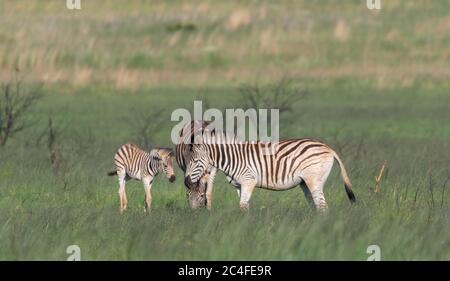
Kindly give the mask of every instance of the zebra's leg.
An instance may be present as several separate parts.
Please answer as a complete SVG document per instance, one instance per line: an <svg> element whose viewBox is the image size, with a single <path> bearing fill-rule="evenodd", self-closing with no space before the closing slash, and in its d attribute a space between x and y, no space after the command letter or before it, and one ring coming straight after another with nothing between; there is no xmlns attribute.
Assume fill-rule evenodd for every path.
<svg viewBox="0 0 450 281"><path fill-rule="evenodd" d="M328 178L328 176L333 166L333 161L327 161L329 162L322 163L321 167L310 173L304 178L305 182L308 187L317 210L321 211L325 211L328 209L328 205L323 194L323 187Z"/></svg>
<svg viewBox="0 0 450 281"><path fill-rule="evenodd" d="M311 193L309 189L306 184L305 184L303 180L300 184L300 186L304 194L306 199L310 206L314 207L315 206L313 198Z"/></svg>
<svg viewBox="0 0 450 281"><path fill-rule="evenodd" d="M236 193L237 191L238 198L240 198L241 190L241 185L230 177L228 175L226 178L229 183L234 187L236 188Z"/></svg>
<svg viewBox="0 0 450 281"><path fill-rule="evenodd" d="M314 204L319 211L326 211L328 208L323 192L323 187L330 173L333 163L334 159L332 157L327 161L322 161L320 166L314 165L303 173L305 174L304 180L312 196Z"/></svg>
<svg viewBox="0 0 450 281"><path fill-rule="evenodd" d="M235 187L236 189L237 194L239 199L240 199L241 195L241 188L239 187Z"/></svg>
<svg viewBox="0 0 450 281"><path fill-rule="evenodd" d="M207 182L206 195L206 199L207 209L210 210L211 210L212 199L213 185L215 177L217 170L218 169L214 168L210 171Z"/></svg>
<svg viewBox="0 0 450 281"><path fill-rule="evenodd" d="M153 178L149 177L146 177L142 179L144 185L145 195L145 211L147 212L151 211L151 203L152 201L151 190Z"/></svg>
<svg viewBox="0 0 450 281"><path fill-rule="evenodd" d="M120 213L123 213L127 208L127 201L125 189L126 179L126 175L125 171L118 171L119 190L118 190L120 202Z"/></svg>
<svg viewBox="0 0 450 281"><path fill-rule="evenodd" d="M323 211L327 210L328 206L325 199L323 192L323 183L317 180L313 179L307 179L305 180L308 191L311 195L313 202L313 203L318 211Z"/></svg>
<svg viewBox="0 0 450 281"><path fill-rule="evenodd" d="M247 211L249 208L249 203L251 196L256 184L255 182L246 182L241 184L240 201L240 209L244 211Z"/></svg>

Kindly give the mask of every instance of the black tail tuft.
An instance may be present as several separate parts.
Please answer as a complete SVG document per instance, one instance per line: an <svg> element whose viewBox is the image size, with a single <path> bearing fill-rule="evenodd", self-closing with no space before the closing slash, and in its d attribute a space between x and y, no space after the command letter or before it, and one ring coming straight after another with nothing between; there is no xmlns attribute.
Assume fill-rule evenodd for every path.
<svg viewBox="0 0 450 281"><path fill-rule="evenodd" d="M351 203L355 203L356 202L356 198L351 188L352 187L350 187L345 184L345 189L348 197L351 202Z"/></svg>
<svg viewBox="0 0 450 281"><path fill-rule="evenodd" d="M110 171L112 172L108 172L107 175L109 176L113 176L117 175L117 171Z"/></svg>

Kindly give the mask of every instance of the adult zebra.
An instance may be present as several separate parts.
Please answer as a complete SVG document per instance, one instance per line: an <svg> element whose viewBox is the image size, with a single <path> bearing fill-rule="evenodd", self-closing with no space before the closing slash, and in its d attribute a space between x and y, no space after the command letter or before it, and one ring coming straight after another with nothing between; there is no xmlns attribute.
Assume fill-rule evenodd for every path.
<svg viewBox="0 0 450 281"><path fill-rule="evenodd" d="M197 184L187 184L185 181L186 189L186 194L189 204L192 209L197 209L198 207L206 205L207 209L211 209L212 193L214 180L217 169L210 166L205 169ZM175 150L176 160L180 168L184 172L186 172L186 167L191 157L191 153L189 149L189 144L194 142L194 135L202 134L204 132L209 131L211 123L203 120L194 120L184 125L179 133L179 138Z"/></svg>
<svg viewBox="0 0 450 281"><path fill-rule="evenodd" d="M212 131L209 133L200 135L196 142L188 145L191 155L190 160L186 168L185 181L188 186L197 183L208 167L214 167L222 171L240 187L240 208L246 210L249 206L249 201L255 187L273 190L287 190L300 185L306 197L310 203L315 205L318 210L324 210L328 208L323 192L323 187L329 175L335 158L339 164L346 192L351 202L356 200L352 190L351 184L343 163L335 151L322 142L312 139L293 139L276 142L250 142L240 141L221 132Z"/></svg>

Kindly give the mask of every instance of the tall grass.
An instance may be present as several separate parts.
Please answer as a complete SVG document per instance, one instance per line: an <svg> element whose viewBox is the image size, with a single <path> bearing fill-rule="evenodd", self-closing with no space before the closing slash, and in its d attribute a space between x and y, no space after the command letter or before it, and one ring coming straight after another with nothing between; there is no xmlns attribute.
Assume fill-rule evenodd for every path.
<svg viewBox="0 0 450 281"><path fill-rule="evenodd" d="M301 119L281 124L286 129L281 138L309 136L319 137L337 149L346 163L358 201L356 205L348 203L337 167L333 171L324 190L330 207L328 215L318 215L309 208L300 189L281 192L255 190L250 211L247 215L239 212L237 194L221 175L217 178L212 211L191 212L187 206L181 172L177 170L178 181L171 185L163 176L156 179L153 190L153 211L149 216L143 213L144 191L140 182L130 182L127 187L131 210L122 216L118 211L117 180L104 174L113 167L112 157L118 146L127 141L139 141L139 134L129 122L146 110L152 111L154 107L163 108L161 115L167 121L174 107L191 107L198 90L176 88L144 89L131 95L110 88L105 95L98 87L81 89L77 95L63 95L55 88L35 113L41 124L17 137L0 152L0 211L0 237L1 259L66 259L66 246L80 245L83 260L111 260L120 259L141 260L206 259L231 260L264 259L299 260L365 260L367 247L374 244L381 247L383 260L448 259L450 238L448 226L448 186L445 182L449 175L448 140L450 133L445 124L449 118L446 109L449 97L437 89L425 95L422 87L389 92L374 89L370 84L355 86L348 80L328 85L309 85L311 95L292 106L302 112ZM65 164L58 174L54 173L44 145L36 140L51 112L55 125L65 129L60 132L61 152ZM205 102L215 106L232 106L237 101L238 89L209 89ZM168 122L153 136L156 144L167 146L173 122ZM388 163L387 170L381 182L381 192L375 195L372 191L380 165L385 159Z"/></svg>
<svg viewBox="0 0 450 281"><path fill-rule="evenodd" d="M28 70L35 79L51 82L68 82L76 87L94 83L115 83L118 88L134 88L144 85L178 84L183 86L224 84L224 79L240 83L278 78L286 75L311 78L376 77L378 87L403 85L407 87L422 79L444 82L448 76L449 52L447 47L449 42L449 3L441 2L393 0L384 2L381 12L367 10L364 0L351 0L338 3L330 0L312 4L308 1L218 1L202 3L185 3L177 1L134 1L125 3L117 0L105 2L83 1L81 11L67 10L63 1L29 2L6 1L2 3L0 26L0 67L2 76L7 76L10 69L17 67Z"/></svg>
<svg viewBox="0 0 450 281"><path fill-rule="evenodd" d="M171 260L175 259L254 260L366 260L368 245L379 245L383 260L427 260L450 259L449 199L450 127L449 102L449 3L445 1L384 0L382 11L368 11L364 1L223 1L186 3L181 1L82 1L82 11L67 11L64 1L0 1L0 81L8 81L15 67L26 73L27 82L45 81L45 96L31 116L36 125L14 136L0 152L0 259L65 260L68 245L80 245L83 260ZM309 96L289 105L293 109L280 126L281 138L314 137L321 139L337 150L346 164L359 203L350 206L336 167L326 184L325 193L330 209L327 215L318 215L310 209L299 188L283 192L255 190L248 215L239 212L236 193L221 174L216 180L212 211L191 212L187 206L181 172L177 170L178 181L171 185L162 177L156 178L153 189L153 212L148 216L143 213L144 192L141 182L128 183L130 211L120 216L116 179L104 175L113 167L113 156L119 145L130 141L145 145L138 119L160 112L161 124L144 135L155 145L170 146L171 112L178 108L192 109L195 98L214 108L234 108L243 106L239 87L245 84L270 84L281 77L291 78L295 87L308 90ZM45 140L50 118L57 133L55 141L61 165L55 167ZM386 160L388 164L378 194L372 193L380 165Z"/></svg>

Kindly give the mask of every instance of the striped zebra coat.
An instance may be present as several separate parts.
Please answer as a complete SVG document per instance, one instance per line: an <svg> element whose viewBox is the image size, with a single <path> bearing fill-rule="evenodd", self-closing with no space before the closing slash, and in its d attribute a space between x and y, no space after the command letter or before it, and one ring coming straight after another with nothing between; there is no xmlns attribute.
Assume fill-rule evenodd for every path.
<svg viewBox="0 0 450 281"><path fill-rule="evenodd" d="M169 180L171 182L175 181L175 177L172 160L173 156L173 150L166 148L157 148L153 149L149 152L143 150L134 144L128 143L121 146L116 153L114 158L116 167L116 170L107 174L111 176L118 175L119 185L120 211L121 213L127 209L128 203L125 188L126 181L133 179L140 180L144 183L145 197L145 210L148 211L151 209L151 202L152 198L151 193L151 189L154 177L160 172L163 172Z"/></svg>
<svg viewBox="0 0 450 281"><path fill-rule="evenodd" d="M335 159L339 164L346 192L350 200L354 203L355 199L350 181L343 163L335 151L322 142L312 139L293 139L276 142L247 142L239 141L222 133L203 134L200 140L188 146L192 155L186 169L185 176L185 182L190 185L196 183L204 172L206 167L212 166L222 171L236 183L240 186L240 209L248 209L250 198L255 187L273 190L287 190L300 185L306 197L310 203L315 205L317 209L324 210L328 208L323 192L323 187L329 175Z"/></svg>
<svg viewBox="0 0 450 281"><path fill-rule="evenodd" d="M217 169L211 166L206 168L203 174L200 178L197 184L189 184L185 181L186 189L186 197L191 208L194 209L204 205L209 209L211 208L213 184ZM179 139L175 149L176 160L181 170L185 172L188 163L191 157L191 153L188 145L193 142L195 135L201 132L205 132L209 130L208 126L212 123L198 120L193 121L185 124L179 133Z"/></svg>

